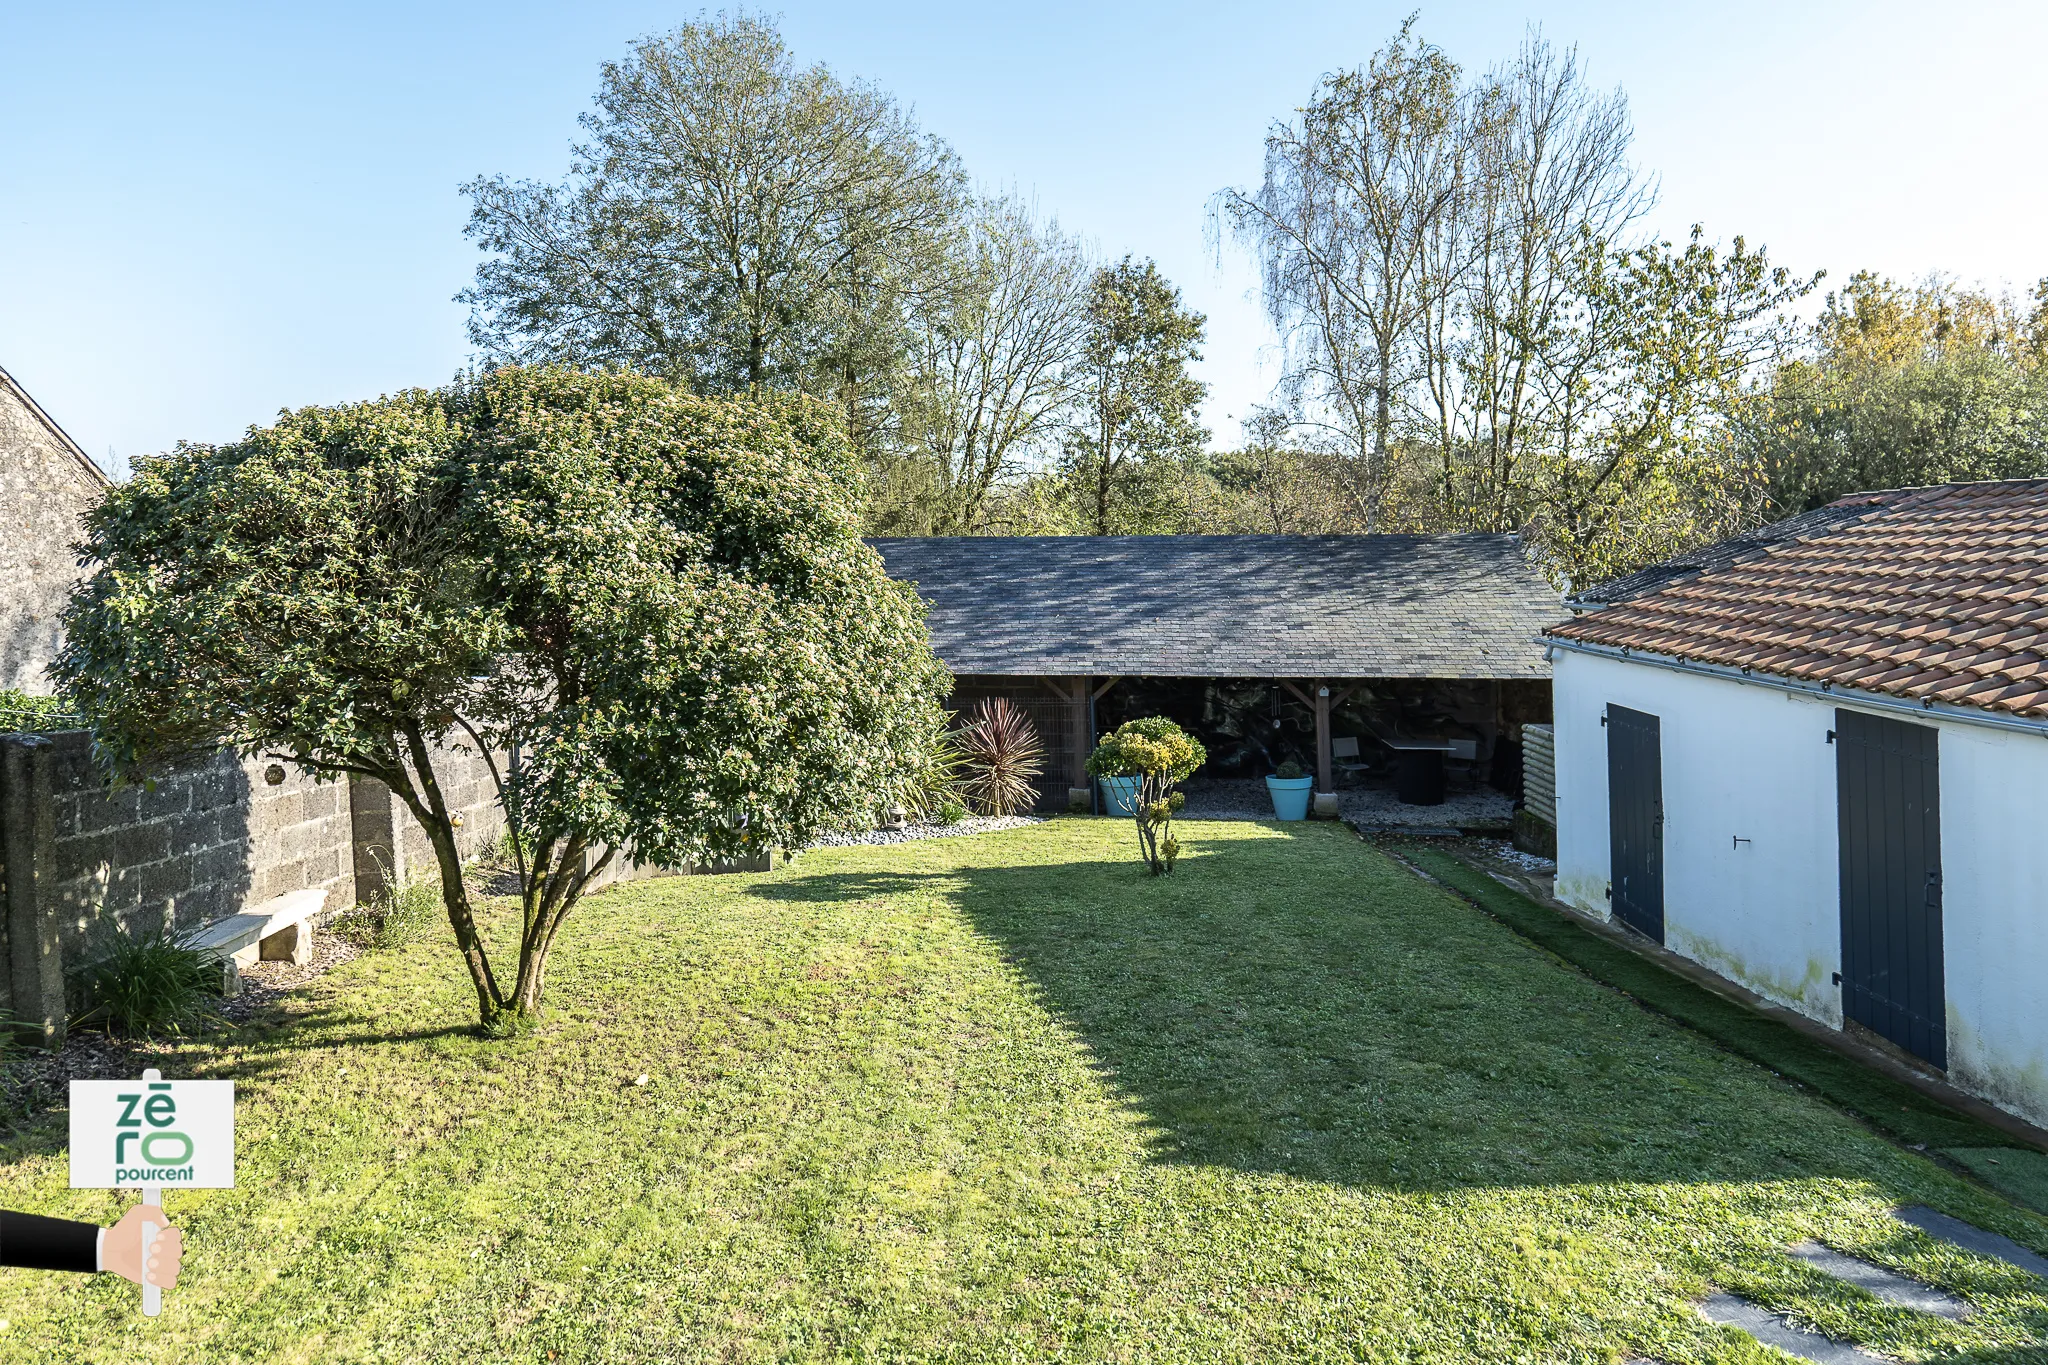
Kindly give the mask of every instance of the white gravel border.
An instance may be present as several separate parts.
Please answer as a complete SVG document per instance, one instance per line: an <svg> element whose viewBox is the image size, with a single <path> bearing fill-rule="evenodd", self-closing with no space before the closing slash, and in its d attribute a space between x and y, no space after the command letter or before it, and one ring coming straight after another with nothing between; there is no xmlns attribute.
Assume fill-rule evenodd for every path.
<svg viewBox="0 0 2048 1365"><path fill-rule="evenodd" d="M865 832L836 832L821 834L807 848L898 844L921 840L979 834L1024 827L1041 823L1043 818L1034 816L985 817L969 816L951 825L915 823L898 830L879 829Z"/></svg>

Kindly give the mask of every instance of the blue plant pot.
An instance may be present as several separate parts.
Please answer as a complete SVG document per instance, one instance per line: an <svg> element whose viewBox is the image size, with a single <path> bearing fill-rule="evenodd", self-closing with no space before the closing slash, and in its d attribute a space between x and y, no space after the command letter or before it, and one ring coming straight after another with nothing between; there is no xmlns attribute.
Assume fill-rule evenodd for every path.
<svg viewBox="0 0 2048 1365"><path fill-rule="evenodd" d="M1312 777L1285 779L1269 775L1265 779L1274 808L1276 818L1283 821L1299 821L1306 819L1314 781Z"/></svg>
<svg viewBox="0 0 2048 1365"><path fill-rule="evenodd" d="M1103 813L1109 815L1135 818L1136 804L1142 779L1136 776L1106 777L1098 779L1102 790Z"/></svg>

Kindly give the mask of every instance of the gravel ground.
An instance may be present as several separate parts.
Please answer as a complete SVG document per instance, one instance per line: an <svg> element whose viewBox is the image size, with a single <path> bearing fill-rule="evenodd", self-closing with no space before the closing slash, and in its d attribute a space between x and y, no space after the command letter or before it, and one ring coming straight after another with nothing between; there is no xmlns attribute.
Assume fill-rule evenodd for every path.
<svg viewBox="0 0 2048 1365"><path fill-rule="evenodd" d="M1526 871L1549 874L1555 872L1556 866L1554 861L1516 848L1509 842L1502 840L1480 840L1475 842L1492 856Z"/></svg>
<svg viewBox="0 0 2048 1365"><path fill-rule="evenodd" d="M1440 806L1414 806L1399 802L1390 789L1356 788L1339 791L1339 815L1346 821L1368 827L1505 828L1512 823L1513 801L1508 795L1488 789L1450 792ZM1262 779L1194 779L1183 786L1188 798L1182 816L1191 819L1258 820L1273 819L1271 799Z"/></svg>
<svg viewBox="0 0 2048 1365"><path fill-rule="evenodd" d="M1033 816L983 817L969 816L952 825L911 824L900 830L879 829L865 832L838 832L821 835L809 847L830 847L896 844L919 840L977 834L1017 828L1040 823L1042 818Z"/></svg>

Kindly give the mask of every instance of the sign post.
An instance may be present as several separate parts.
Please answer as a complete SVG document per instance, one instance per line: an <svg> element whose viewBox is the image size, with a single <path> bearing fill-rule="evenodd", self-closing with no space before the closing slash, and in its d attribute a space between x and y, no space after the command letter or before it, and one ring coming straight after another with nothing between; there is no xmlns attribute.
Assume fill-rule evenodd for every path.
<svg viewBox="0 0 2048 1365"><path fill-rule="evenodd" d="M72 1188L141 1188L143 1203L161 1207L164 1188L232 1188L234 1183L234 1105L232 1081L164 1081L153 1067L138 1081L71 1081L70 1086L70 1184ZM147 1220L142 1226L143 1312L156 1317L161 1307L161 1288L148 1283L148 1259L159 1228Z"/></svg>

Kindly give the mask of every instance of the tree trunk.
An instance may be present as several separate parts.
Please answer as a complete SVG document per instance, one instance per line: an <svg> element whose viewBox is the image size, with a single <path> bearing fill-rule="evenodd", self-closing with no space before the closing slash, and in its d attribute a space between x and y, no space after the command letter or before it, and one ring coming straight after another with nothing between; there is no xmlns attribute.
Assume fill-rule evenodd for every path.
<svg viewBox="0 0 2048 1365"><path fill-rule="evenodd" d="M436 856L445 908L478 997L480 1027L487 1033L501 1028L504 1000L496 983L469 901L460 858L454 842L453 826L432 767L431 755L418 723L406 724L404 731L411 756L413 776L408 776L402 762L395 771L401 782L393 787L427 832Z"/></svg>

